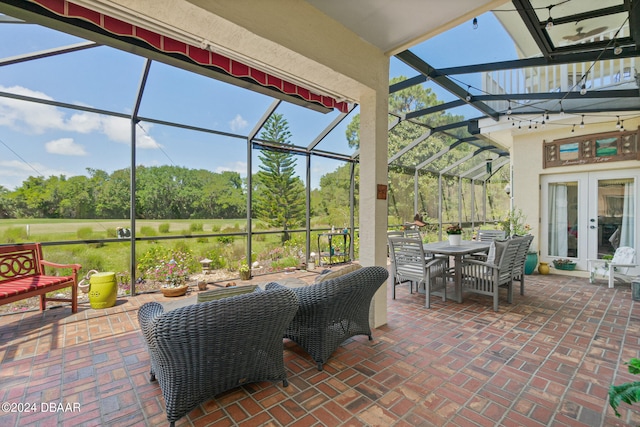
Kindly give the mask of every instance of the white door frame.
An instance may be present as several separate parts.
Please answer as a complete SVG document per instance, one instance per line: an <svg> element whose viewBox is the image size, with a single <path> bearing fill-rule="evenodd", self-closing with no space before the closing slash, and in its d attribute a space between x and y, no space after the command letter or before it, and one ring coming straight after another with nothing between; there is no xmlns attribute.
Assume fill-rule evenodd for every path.
<svg viewBox="0 0 640 427"><path fill-rule="evenodd" d="M549 205L548 201L549 195L549 184L565 182L576 182L578 186L578 197L576 209L578 214L577 226L578 230L577 251L577 257L568 257L577 263L576 268L580 270L587 270L587 259L597 259L598 237L598 202L597 197L598 191L598 181L609 179L634 179L635 203L636 220L634 225L635 229L635 245L640 241L640 223L637 219L640 205L640 193L639 189L640 179L640 170L621 169L615 170L547 175L541 176L540 210L541 214L540 231L540 260L544 262L550 262L558 257L548 255L549 251Z"/></svg>

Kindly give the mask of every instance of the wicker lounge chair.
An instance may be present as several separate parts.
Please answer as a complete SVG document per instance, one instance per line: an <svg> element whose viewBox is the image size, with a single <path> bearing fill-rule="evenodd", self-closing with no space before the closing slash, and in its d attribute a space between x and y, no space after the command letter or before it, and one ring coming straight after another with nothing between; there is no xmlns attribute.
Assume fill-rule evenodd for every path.
<svg viewBox="0 0 640 427"><path fill-rule="evenodd" d="M296 312L298 304L295 294L288 288L275 290L255 292L191 305L165 312L161 304L155 302L143 304L138 313L138 319L149 349L151 366L151 381L157 378L165 401L167 418L171 425L202 403L225 391L248 383L264 381L283 381L284 386L288 385L283 357L282 334Z"/></svg>
<svg viewBox="0 0 640 427"><path fill-rule="evenodd" d="M360 269L335 278L306 287L292 289L298 297L299 303L298 311L284 333L284 337L290 339L295 342L308 352L317 364L317 369L321 370L331 354L347 339L356 335L367 335L371 341L372 335L369 323L369 310L371 301L378 288L384 283L388 276L388 271L382 267L364 267ZM267 290L283 287L276 283L270 283L265 286Z"/></svg>

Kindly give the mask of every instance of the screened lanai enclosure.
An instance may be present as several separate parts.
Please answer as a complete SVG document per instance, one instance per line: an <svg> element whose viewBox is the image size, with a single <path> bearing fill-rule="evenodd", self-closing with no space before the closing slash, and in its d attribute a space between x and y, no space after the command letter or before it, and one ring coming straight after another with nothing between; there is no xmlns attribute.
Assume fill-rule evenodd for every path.
<svg viewBox="0 0 640 427"><path fill-rule="evenodd" d="M1 187L2 243L41 241L62 261L72 255L87 269L118 271L119 281L131 284L131 293L147 279L158 279L158 265L175 261L185 270L198 271L200 260L210 260L210 268L237 272L243 264L253 265L254 275L303 265L311 259L321 264L350 261L358 258L359 106L342 102L326 105L259 86L252 81L183 63L184 58L164 58L156 52L107 46L104 33L90 40L25 19L3 14L0 29L3 39L16 41L2 45L0 74L3 135L0 146L3 168ZM471 136L462 117L438 110L438 97L427 87L402 87L398 76L391 86L389 124L389 228L400 227L418 212L424 215L434 236L449 222L477 226L505 215L509 199L503 188L509 182L508 153ZM350 238L334 239L329 249L326 233L338 229ZM425 109L423 114L409 115L417 107Z"/></svg>
<svg viewBox="0 0 640 427"><path fill-rule="evenodd" d="M360 107L357 102L290 75L283 79L263 64L245 64L231 53L177 29L141 27L67 1L9 1L0 3L0 37L13 42L0 44L0 216L0 243L42 241L61 262L72 255L85 269L116 270L133 293L147 278L161 279L166 273L155 268L178 260L183 272L204 268L236 273L251 266L254 275L304 265L312 260L321 265L358 259L360 216ZM625 0L602 2L565 1L552 5L538 1L513 0L462 23L407 48L385 46L353 9L340 9L335 2L308 2L390 56L388 110L388 186L380 189L388 204L388 229L402 227L418 214L424 219L427 239L440 239L447 224L460 223L470 238L479 227L498 227L513 207L513 171L509 144L501 144L500 132L531 131L547 125L571 130L567 116L597 123L638 109L636 58L638 8ZM380 2L377 17L389 16Z"/></svg>

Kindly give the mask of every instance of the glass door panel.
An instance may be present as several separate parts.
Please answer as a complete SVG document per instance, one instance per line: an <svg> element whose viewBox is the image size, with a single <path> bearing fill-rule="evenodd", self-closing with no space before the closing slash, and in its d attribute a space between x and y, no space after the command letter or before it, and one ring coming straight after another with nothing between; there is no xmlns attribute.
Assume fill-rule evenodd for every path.
<svg viewBox="0 0 640 427"><path fill-rule="evenodd" d="M548 184L548 192L547 199L548 207L547 224L546 223L548 247L547 255L553 257L574 258L579 256L578 227L579 212L578 207L578 181L567 181L565 182L554 182Z"/></svg>
<svg viewBox="0 0 640 427"><path fill-rule="evenodd" d="M634 247L635 219L634 178L612 179L598 179L594 176L590 183L597 192L597 199L596 210L590 218L590 229L597 225L597 251L594 255L599 259L606 255L613 255L616 249L621 246L629 246Z"/></svg>

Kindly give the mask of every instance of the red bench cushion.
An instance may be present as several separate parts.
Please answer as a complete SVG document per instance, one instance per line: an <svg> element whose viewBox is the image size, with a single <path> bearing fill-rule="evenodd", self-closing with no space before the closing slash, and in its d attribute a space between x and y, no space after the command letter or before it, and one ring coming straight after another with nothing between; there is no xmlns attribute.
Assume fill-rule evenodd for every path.
<svg viewBox="0 0 640 427"><path fill-rule="evenodd" d="M31 276L4 282L0 286L0 299L2 299L39 290L54 285L61 284L67 282L70 287L73 283L73 278L66 276L58 277L60 276Z"/></svg>

